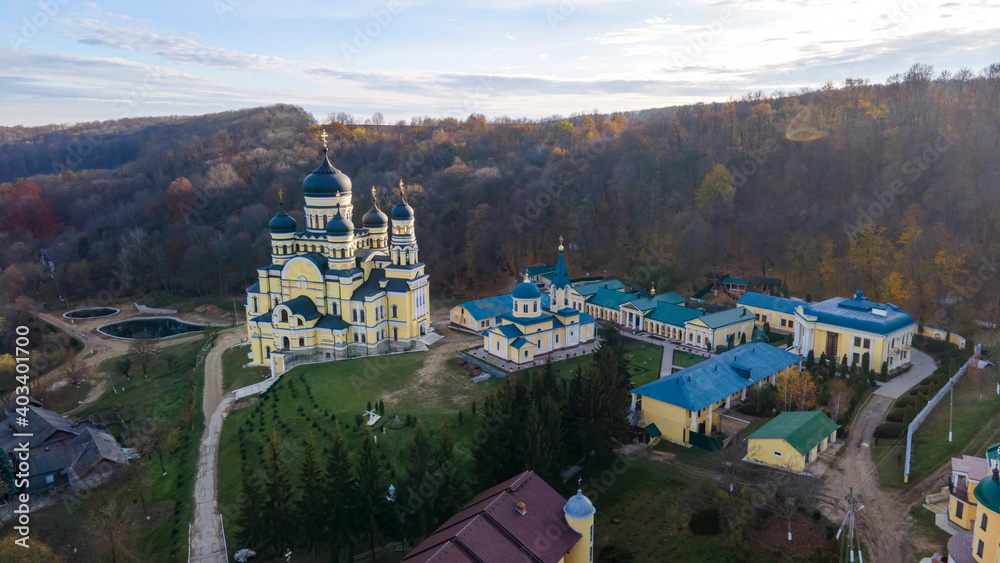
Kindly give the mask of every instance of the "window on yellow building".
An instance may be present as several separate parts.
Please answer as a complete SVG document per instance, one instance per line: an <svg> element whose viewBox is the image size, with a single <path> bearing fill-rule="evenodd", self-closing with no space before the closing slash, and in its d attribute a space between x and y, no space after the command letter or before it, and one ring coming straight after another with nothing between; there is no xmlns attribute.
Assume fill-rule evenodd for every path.
<svg viewBox="0 0 1000 563"><path fill-rule="evenodd" d="M987 528L987 515L984 513L982 516L980 527L984 532Z"/></svg>
<svg viewBox="0 0 1000 563"><path fill-rule="evenodd" d="M777 451L775 451L773 452L774 456L778 457L782 457L782 453Z"/></svg>
<svg viewBox="0 0 1000 563"><path fill-rule="evenodd" d="M955 517L959 519L961 519L963 515L964 509L964 503L960 502L956 502L956 506Z"/></svg>
<svg viewBox="0 0 1000 563"><path fill-rule="evenodd" d="M861 346L861 337L854 337L854 346L859 347Z"/></svg>
<svg viewBox="0 0 1000 563"><path fill-rule="evenodd" d="M983 540L979 540L978 542L977 551L977 556L982 558L984 549L984 544Z"/></svg>
<svg viewBox="0 0 1000 563"><path fill-rule="evenodd" d="M398 307L395 305L393 305L392 308L392 317L394 318L398 318Z"/></svg>
<svg viewBox="0 0 1000 563"><path fill-rule="evenodd" d="M863 348L868 349L870 349L871 345L871 340L866 338L863 342Z"/></svg>

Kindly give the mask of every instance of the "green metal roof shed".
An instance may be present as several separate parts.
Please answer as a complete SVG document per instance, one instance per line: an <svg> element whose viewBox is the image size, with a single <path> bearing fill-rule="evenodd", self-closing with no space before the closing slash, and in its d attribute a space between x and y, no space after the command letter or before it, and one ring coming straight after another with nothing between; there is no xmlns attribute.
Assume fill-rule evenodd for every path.
<svg viewBox="0 0 1000 563"><path fill-rule="evenodd" d="M752 439L775 439L784 440L798 452L805 455L839 428L837 424L820 411L805 411L803 412L783 412L748 437Z"/></svg>

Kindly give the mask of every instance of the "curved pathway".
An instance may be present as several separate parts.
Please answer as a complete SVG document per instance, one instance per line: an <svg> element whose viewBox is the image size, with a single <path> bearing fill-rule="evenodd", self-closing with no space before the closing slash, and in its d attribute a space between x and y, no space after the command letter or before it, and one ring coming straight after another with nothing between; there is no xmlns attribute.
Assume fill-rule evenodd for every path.
<svg viewBox="0 0 1000 563"><path fill-rule="evenodd" d="M218 449L224 419L233 401L231 393L223 396L223 377L222 354L246 335L245 326L239 326L221 333L215 345L205 358L205 379L203 401L203 410L207 426L200 445L194 487L194 522L192 526L190 540L190 562L211 563L227 561L217 499Z"/></svg>

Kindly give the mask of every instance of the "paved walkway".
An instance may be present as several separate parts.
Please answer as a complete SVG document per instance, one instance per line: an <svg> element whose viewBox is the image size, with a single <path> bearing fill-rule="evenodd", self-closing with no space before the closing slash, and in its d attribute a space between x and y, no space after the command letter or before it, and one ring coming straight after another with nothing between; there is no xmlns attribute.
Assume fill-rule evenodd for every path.
<svg viewBox="0 0 1000 563"><path fill-rule="evenodd" d="M878 387L873 393L879 395L895 399L900 397L933 373L936 368L936 366L932 358L919 350L912 349L910 360L913 366L908 372L893 379Z"/></svg>
<svg viewBox="0 0 1000 563"><path fill-rule="evenodd" d="M208 424L200 445L194 487L194 519L190 539L190 562L209 563L223 563L227 560L217 499L218 448L223 422L233 401L233 393L223 397L223 377L222 354L246 335L244 325L221 334L205 359L205 380L203 402L204 417Z"/></svg>

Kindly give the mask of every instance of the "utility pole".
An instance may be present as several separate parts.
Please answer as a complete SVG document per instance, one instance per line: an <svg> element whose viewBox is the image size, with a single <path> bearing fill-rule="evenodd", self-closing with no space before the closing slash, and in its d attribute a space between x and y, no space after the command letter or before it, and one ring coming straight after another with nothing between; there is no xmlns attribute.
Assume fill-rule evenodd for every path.
<svg viewBox="0 0 1000 563"><path fill-rule="evenodd" d="M106 364L106 360L102 361L102 363L104 366L109 377L114 393L117 394L117 390L116 389L109 369Z"/></svg>
<svg viewBox="0 0 1000 563"><path fill-rule="evenodd" d="M952 434L953 426L952 428L953 421L953 405L954 385L951 386L950 393L949 416L949 436L948 441L952 443L952 439L953 433Z"/></svg>
<svg viewBox="0 0 1000 563"><path fill-rule="evenodd" d="M849 554L850 563L854 562L855 545L854 547L856 520L856 514L865 507L864 506L856 507L857 499L853 492L853 488L851 488L849 493L845 498L848 503L848 511L836 536L839 541L845 526L848 526L847 543ZM859 538L857 549L859 563L863 563L863 558L861 550L860 540Z"/></svg>

